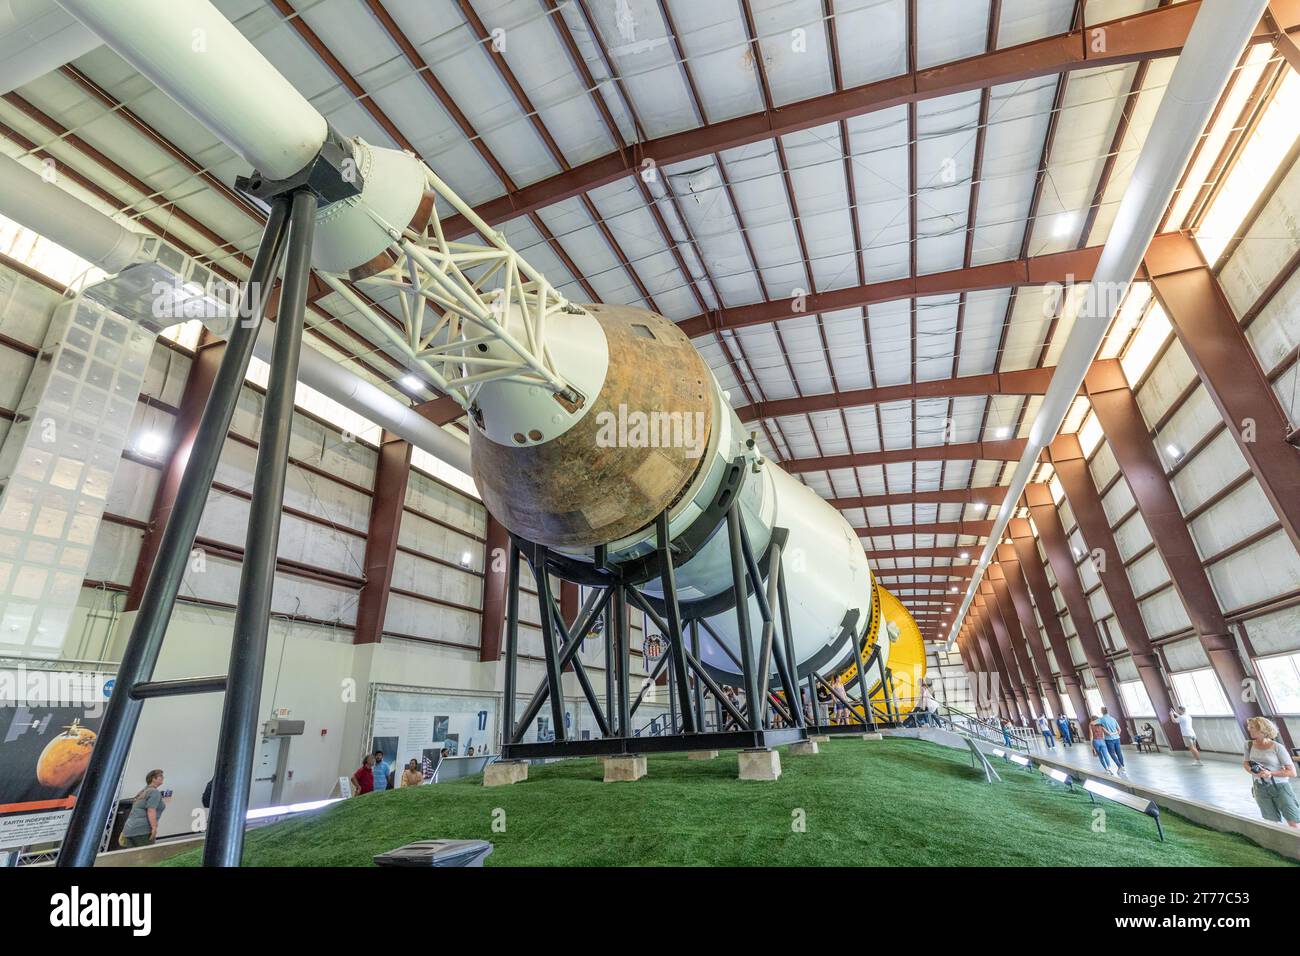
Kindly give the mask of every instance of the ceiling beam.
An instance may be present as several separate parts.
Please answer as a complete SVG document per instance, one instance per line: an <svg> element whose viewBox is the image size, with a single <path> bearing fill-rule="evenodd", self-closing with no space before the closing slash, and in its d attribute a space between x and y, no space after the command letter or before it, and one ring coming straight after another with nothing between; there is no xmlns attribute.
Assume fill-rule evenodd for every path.
<svg viewBox="0 0 1300 956"><path fill-rule="evenodd" d="M990 567L990 577L995 596L1010 636L1019 666L1031 690L1036 688L1039 703L1046 700L1056 714L1062 711L1060 699L1043 651L1039 630L1026 596L1022 606L1006 568L995 562ZM1017 567L1014 572L1018 579L1020 573Z"/></svg>
<svg viewBox="0 0 1300 956"><path fill-rule="evenodd" d="M1192 239L1184 233L1160 235L1149 246L1144 265L1151 278L1154 295L1159 300L1202 383L1219 410L1237 446L1295 548L1300 551L1300 452L1286 440L1292 426L1220 285Z"/></svg>
<svg viewBox="0 0 1300 956"><path fill-rule="evenodd" d="M1074 705L1076 716L1085 720L1088 711L1081 680L1065 635L1046 574L1029 520L1022 518L1012 518L1008 524L1013 548L1018 560L1019 569L1027 584L1043 627L1046 632L1068 696Z"/></svg>
<svg viewBox="0 0 1300 956"><path fill-rule="evenodd" d="M972 547L952 546L954 547L939 547L887 550L867 550L867 556L869 560L894 560L914 558L943 558L956 559L964 557L969 559L976 549Z"/></svg>
<svg viewBox="0 0 1300 956"><path fill-rule="evenodd" d="M1116 682L1108 665L1088 599L1084 591L1057 505L1046 483L1026 485L1023 501L1029 508L1047 559L1068 612L1104 705L1117 717L1126 716ZM1087 719L1085 713L1080 715L1080 720Z"/></svg>
<svg viewBox="0 0 1300 956"><path fill-rule="evenodd" d="M682 320L677 324L688 336L695 337L728 329L737 329L801 316L862 307L897 300L1002 288L1088 281L1093 275L1101 250L1100 245L1081 249L980 265L857 285L824 292L815 292L796 298L773 299L747 305L724 308Z"/></svg>
<svg viewBox="0 0 1300 956"><path fill-rule="evenodd" d="M780 466L789 473L801 473L909 462L963 460L1019 461L1027 445L1027 439L1009 439L994 441L944 444L914 448L910 447L871 452L807 458L785 459Z"/></svg>
<svg viewBox="0 0 1300 956"><path fill-rule="evenodd" d="M840 510L898 505L933 504L972 504L1001 505L1006 493L1006 486L981 486L972 488L959 488L917 492L893 493L827 499L828 503Z"/></svg>
<svg viewBox="0 0 1300 956"><path fill-rule="evenodd" d="M1176 54L1185 43L1200 2L1191 1L1157 9L893 77L691 129L638 144L628 153L614 151L481 204L473 210L488 223L498 223L532 212L638 173L645 159L662 167L868 113L952 94L1110 64L1140 62ZM1281 30L1289 30L1300 24L1300 1L1283 0L1272 10ZM462 216L445 219L443 228L449 237L458 237L472 231ZM1271 42L1274 32L1261 23L1250 42ZM1105 38L1104 50L1094 50L1098 36Z"/></svg>
<svg viewBox="0 0 1300 956"><path fill-rule="evenodd" d="M1090 403L1120 469L1126 477L1132 496L1190 621L1244 732L1247 719L1262 715L1257 701L1239 692L1249 681L1237 649L1237 637L1229 628L1189 528L1136 400L1116 359L1094 368L1084 380Z"/></svg>
<svg viewBox="0 0 1300 956"><path fill-rule="evenodd" d="M1048 366L1020 370L898 384L759 402L736 407L735 411L742 422L844 408L849 408L897 401L962 396L1021 395L1044 395L1050 383L1056 367Z"/></svg>
<svg viewBox="0 0 1300 956"><path fill-rule="evenodd" d="M968 520L962 521L921 524L905 524L855 528L855 533L860 537L901 535L946 534L986 537L992 532L994 522L990 520Z"/></svg>

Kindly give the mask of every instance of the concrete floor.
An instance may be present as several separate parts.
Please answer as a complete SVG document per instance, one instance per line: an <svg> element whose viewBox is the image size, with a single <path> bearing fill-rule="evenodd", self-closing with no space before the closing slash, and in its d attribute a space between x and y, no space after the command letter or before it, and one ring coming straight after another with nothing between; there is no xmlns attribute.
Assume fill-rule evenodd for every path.
<svg viewBox="0 0 1300 956"><path fill-rule="evenodd" d="M1138 753L1135 747L1125 746L1123 750L1129 781L1175 795L1203 802L1252 818L1260 818L1259 811L1250 791L1250 779L1238 760L1225 755L1203 756L1203 766L1197 766L1186 751L1150 753ZM1064 747L1058 739L1056 749L1048 749L1040 736L1036 753L1050 756L1058 761L1080 769L1099 772L1100 764L1089 745L1077 743L1072 747Z"/></svg>

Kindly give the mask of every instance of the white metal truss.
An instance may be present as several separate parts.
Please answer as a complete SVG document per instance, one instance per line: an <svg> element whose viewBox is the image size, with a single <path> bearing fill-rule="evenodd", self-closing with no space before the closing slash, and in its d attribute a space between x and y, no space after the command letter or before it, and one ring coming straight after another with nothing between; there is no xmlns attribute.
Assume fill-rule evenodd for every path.
<svg viewBox="0 0 1300 956"><path fill-rule="evenodd" d="M541 386L574 402L579 397L556 371L546 343L547 321L558 312L578 313L582 310L571 304L495 230L426 166L426 186L475 227L483 242L447 240L436 208L423 234L380 223L395 239L390 249L395 261L387 269L358 282L357 286L399 291L401 332L338 277L325 274L323 280L401 351L411 366L427 375L435 388L470 410L479 387L488 382L509 381Z"/></svg>

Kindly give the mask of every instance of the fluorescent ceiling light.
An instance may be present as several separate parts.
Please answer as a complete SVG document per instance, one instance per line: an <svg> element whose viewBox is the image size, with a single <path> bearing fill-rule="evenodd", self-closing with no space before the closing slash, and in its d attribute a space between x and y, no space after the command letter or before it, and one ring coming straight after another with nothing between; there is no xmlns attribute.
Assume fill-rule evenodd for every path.
<svg viewBox="0 0 1300 956"><path fill-rule="evenodd" d="M405 375L400 381L401 386L409 391L417 391L423 388L424 384L420 379L413 375Z"/></svg>
<svg viewBox="0 0 1300 956"><path fill-rule="evenodd" d="M140 452L147 455L156 455L160 453L165 446L165 441L163 436L159 433L150 431L141 435L137 441L137 447Z"/></svg>

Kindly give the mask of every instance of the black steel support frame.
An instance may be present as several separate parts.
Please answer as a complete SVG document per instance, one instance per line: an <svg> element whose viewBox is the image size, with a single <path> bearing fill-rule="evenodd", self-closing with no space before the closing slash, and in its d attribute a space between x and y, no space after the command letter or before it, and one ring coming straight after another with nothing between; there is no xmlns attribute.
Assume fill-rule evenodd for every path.
<svg viewBox="0 0 1300 956"><path fill-rule="evenodd" d="M311 258L317 201L313 193L303 188L292 195L288 247L285 256L281 306L277 319L272 360L264 401L228 671L212 788L212 797L203 854L204 866L238 866L241 862L265 662L300 355L311 272Z"/></svg>
<svg viewBox="0 0 1300 956"><path fill-rule="evenodd" d="M652 597L598 560L604 583L592 586L583 608L571 629L565 627L550 579L552 574L564 575L564 560L554 561L546 548L512 537L507 579L503 759L743 748L756 749L807 738L793 656L793 642L780 556L786 532L778 528L769 547L767 589L735 503L724 515L732 572L732 592L741 648L739 664L746 699L744 709L735 707L699 656L701 618L685 616L676 598L675 562L666 513L655 520L656 576L664 597ZM537 584L545 675L519 719L514 715L519 653L518 562L521 556L528 561ZM663 635L667 648L634 695L631 678L628 615L629 606L642 610ZM669 675L672 733L650 737L635 736L631 720L653 684L666 669ZM571 667L603 736L593 740L574 740L564 725L562 674ZM591 685L577 652L591 627L600 616L604 621L604 643L607 662L603 705ZM545 702L550 701L554 740L524 743L523 738ZM747 595L754 595L763 621L762 645L756 660L752 645ZM719 711L735 727L704 731L705 702L711 693ZM783 702L769 682L772 662L785 697ZM773 728L767 718L773 712L784 720L786 728Z"/></svg>
<svg viewBox="0 0 1300 956"><path fill-rule="evenodd" d="M179 486L175 505L165 528L117 674L116 691L109 700L58 857L58 867L93 865L106 822L112 810L145 699L225 689L228 695L251 696L254 709L260 692L261 656L247 662L224 683L222 678L190 678L179 681L153 681L153 673L247 371L271 289L288 246L306 243L307 257L289 254L289 260L308 263L315 199L310 195L300 208L311 213L300 218L298 204L292 194L275 197L239 304L239 313L202 414ZM282 302L271 384L290 359L286 351L292 343L295 369L303 315L290 313L305 306L305 295L297 302ZM231 766L231 757L252 744L224 734L218 742L219 761ZM264 487L262 457L284 456L285 451L264 443L258 459L258 479ZM270 581L250 582L246 594L241 581L241 600L263 590L269 601ZM256 653L260 640L255 636L241 645L237 638L231 654ZM248 671L255 668L257 688L249 695ZM282 500L266 502L278 521ZM249 781L246 773L241 786L245 802ZM285 295L290 296L291 277L286 274ZM243 813L236 820L242 840ZM274 544L269 548L274 571ZM264 652L265 633L261 634L260 645ZM250 555L246 555L245 569L250 568ZM246 630L255 624L246 618ZM290 228L291 208L295 228Z"/></svg>

